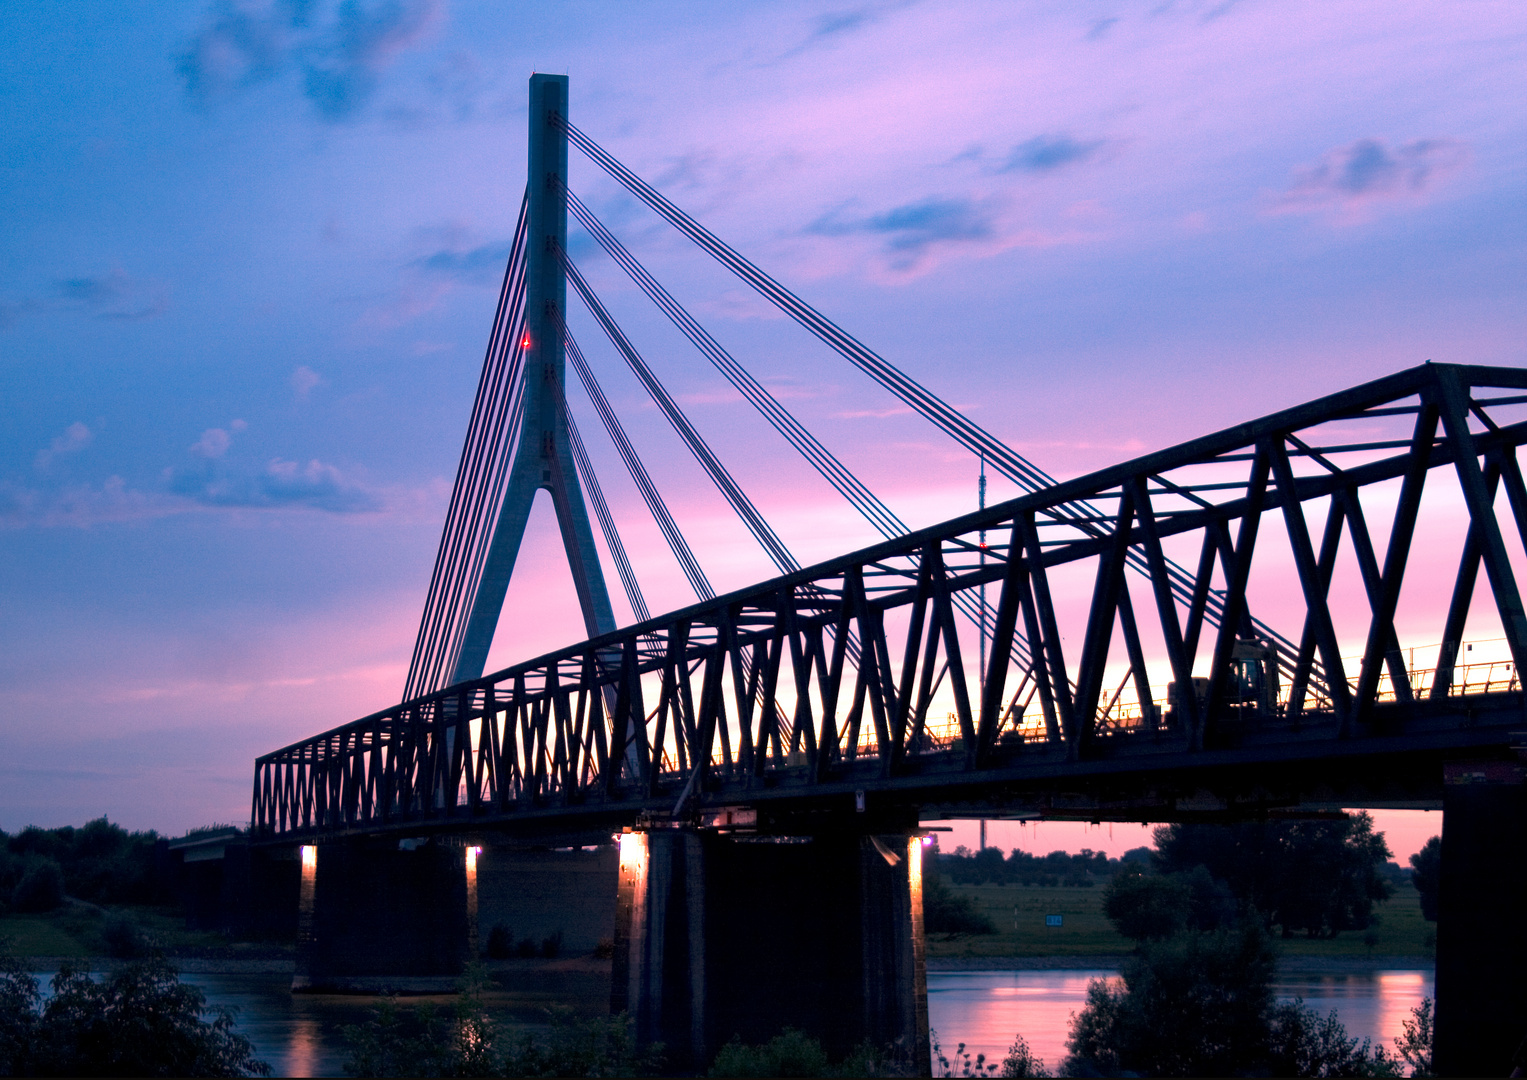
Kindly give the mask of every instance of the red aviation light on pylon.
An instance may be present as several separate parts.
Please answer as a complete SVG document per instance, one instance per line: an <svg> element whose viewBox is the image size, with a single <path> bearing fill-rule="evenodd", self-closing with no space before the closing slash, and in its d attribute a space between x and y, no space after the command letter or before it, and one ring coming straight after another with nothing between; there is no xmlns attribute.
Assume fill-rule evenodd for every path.
<svg viewBox="0 0 1527 1080"><path fill-rule="evenodd" d="M522 350L527 350L531 348L531 337L527 330L522 337L521 346Z"/></svg>

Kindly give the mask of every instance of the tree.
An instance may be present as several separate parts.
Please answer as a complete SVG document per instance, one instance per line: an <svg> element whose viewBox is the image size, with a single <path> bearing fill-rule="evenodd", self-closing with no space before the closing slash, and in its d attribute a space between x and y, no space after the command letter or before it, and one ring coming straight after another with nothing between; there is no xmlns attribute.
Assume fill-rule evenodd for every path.
<svg viewBox="0 0 1527 1080"><path fill-rule="evenodd" d="M1122 966L1123 987L1114 987L1097 980L1089 987L1088 1004L1074 1022L1066 1075L1086 1075L1089 1069L1104 1075L1118 1075L1121 1069L1156 1076L1233 1075L1267 1056L1267 1016L1272 1003L1271 982L1275 956L1262 929L1251 924L1207 934L1187 933L1159 942L1148 942Z"/></svg>
<svg viewBox="0 0 1527 1080"><path fill-rule="evenodd" d="M1419 895L1419 900L1424 919L1436 923L1438 916L1438 902L1441 872L1441 836L1434 836L1427 841L1420 851L1410 857L1409 861L1412 868L1411 879Z"/></svg>
<svg viewBox="0 0 1527 1080"><path fill-rule="evenodd" d="M44 912L53 910L60 906L64 899L64 876L59 864L51 858L37 858L26 871L13 891L11 901L16 910L23 912Z"/></svg>
<svg viewBox="0 0 1527 1080"><path fill-rule="evenodd" d="M1381 870L1391 854L1381 833L1373 833L1371 816L1361 813L1338 820L1250 823L1226 826L1177 824L1155 830L1157 868L1164 872L1187 872L1202 864L1213 877L1224 882L1237 898L1261 912L1269 927L1280 926L1285 938L1301 930L1311 937L1332 937L1343 931L1367 929L1374 904L1390 897L1390 887Z"/></svg>
<svg viewBox="0 0 1527 1080"><path fill-rule="evenodd" d="M1399 1062L1366 1039L1349 1038L1334 1012L1322 1019L1300 1002L1276 1004L1270 987L1275 958L1264 929L1249 920L1236 927L1207 933L1184 932L1165 940L1147 942L1122 968L1123 985L1097 979L1089 984L1085 1008L1073 1017L1063 1075L1211 1076L1216 1075L1333 1076L1396 1076Z"/></svg>
<svg viewBox="0 0 1527 1080"><path fill-rule="evenodd" d="M1306 1077L1397 1077L1399 1063L1388 1055L1382 1046L1374 1047L1370 1039L1349 1037L1334 1010L1323 1018L1297 1000L1275 1006L1270 1013L1269 1063L1272 1075Z"/></svg>
<svg viewBox="0 0 1527 1080"><path fill-rule="evenodd" d="M937 859L924 862L923 895L924 928L926 933L965 934L995 934L997 929L991 920L977 910L968 898L956 894L943 882Z"/></svg>
<svg viewBox="0 0 1527 1080"><path fill-rule="evenodd" d="M36 979L14 960L0 960L0 1075L220 1076L269 1075L269 1066L254 1057L252 1043L233 1031L234 1017L230 1009L207 1007L201 990L180 984L174 970L161 957L131 964L100 982L66 964L51 981L52 997L44 1004Z"/></svg>
<svg viewBox="0 0 1527 1080"><path fill-rule="evenodd" d="M1105 895L1105 912L1121 934L1137 941L1165 939L1187 930L1209 931L1230 924L1237 916L1237 906L1227 887L1213 878L1203 866L1186 873L1147 874L1135 863L1126 865L1114 878Z"/></svg>

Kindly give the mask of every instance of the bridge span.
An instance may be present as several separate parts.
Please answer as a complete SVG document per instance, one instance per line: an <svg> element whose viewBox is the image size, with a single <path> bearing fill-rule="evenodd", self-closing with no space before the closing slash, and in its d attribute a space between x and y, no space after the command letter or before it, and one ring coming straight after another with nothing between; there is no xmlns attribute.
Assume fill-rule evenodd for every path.
<svg viewBox="0 0 1527 1080"><path fill-rule="evenodd" d="M1527 435L1527 370L1428 363L1075 479L1055 481L836 327L657 194L567 121L567 78L532 77L530 180L404 701L256 760L251 837L272 858L301 850L299 988L371 989L452 978L480 950L479 923L563 936L575 952L609 939L611 1008L631 1012L640 1041L664 1041L677 1068L701 1068L729 1037L763 1041L788 1025L818 1034L839 1053L869 1038L929 1070L921 891L922 838L930 821L964 816L1160 822L1263 819L1362 806L1443 809L1436 1064L1444 1074L1503 1071L1527 1024L1527 929L1514 899L1527 893L1527 791L1522 760L1527 623L1517 577L1527 561L1527 495L1516 452ZM706 333L567 189L568 142L817 337L1028 492L928 529L909 530ZM790 443L887 538L870 547L802 569L686 419L565 254L568 211ZM717 597L610 411L563 318L568 282L782 574ZM589 639L488 675L481 674L533 498L544 488L554 501ZM568 354L700 601L656 618L647 610L562 393ZM582 494L586 487L637 621L616 628Z"/></svg>
<svg viewBox="0 0 1527 1080"><path fill-rule="evenodd" d="M1241 819L1351 806L1445 808L1450 835L1460 814L1501 839L1519 835L1516 819L1495 816L1521 799L1523 699L1518 667L1527 639L1513 558L1527 532L1527 498L1515 453L1527 433L1527 371L1428 364L1116 466L414 699L259 758L252 816L261 843L332 845L346 838L449 836L556 848L604 841L626 829L629 859L636 843L694 843L697 830L740 840L847 833L898 840L899 856L922 823L938 817L1005 816L1134 821ZM978 668L974 628L955 617L954 596L988 587L995 593L986 667ZM1440 625L1397 620L1402 594L1442 597ZM1499 658L1467 664L1468 626L1476 637L1504 638ZM1174 580L1166 550L1195 551L1191 579ZM1439 994L1453 989L1445 960L1462 927L1443 928ZM1443 910L1479 909L1496 884L1465 899L1446 891ZM1367 597L1360 621L1330 603L1341 592ZM1057 598L1060 575L1091 585L1085 600ZM1375 542L1367 520L1382 505L1384 541ZM1217 629L1204 619L1211 601L1220 607Z"/></svg>

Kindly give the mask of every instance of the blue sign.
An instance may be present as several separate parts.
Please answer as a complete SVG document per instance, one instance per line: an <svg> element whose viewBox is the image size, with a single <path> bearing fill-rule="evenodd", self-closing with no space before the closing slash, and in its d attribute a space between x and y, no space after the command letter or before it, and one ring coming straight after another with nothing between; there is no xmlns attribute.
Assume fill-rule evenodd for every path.
<svg viewBox="0 0 1527 1080"><path fill-rule="evenodd" d="M1057 914L1049 914L1045 916L1045 925L1048 927L1063 927L1063 915Z"/></svg>

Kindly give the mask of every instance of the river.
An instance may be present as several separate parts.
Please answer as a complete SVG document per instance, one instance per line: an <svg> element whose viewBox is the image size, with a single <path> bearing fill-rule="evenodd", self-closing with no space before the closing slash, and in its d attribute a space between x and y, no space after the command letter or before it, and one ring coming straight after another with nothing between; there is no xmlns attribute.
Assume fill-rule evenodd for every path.
<svg viewBox="0 0 1527 1080"><path fill-rule="evenodd" d="M1070 1014L1082 1007L1089 979L1114 976L1110 970L1047 970L1043 971L933 971L928 974L930 1024L938 1032L945 1054L953 1060L955 1045L962 1040L971 1052L1000 1060L1015 1034L1021 1032L1052 1071L1065 1055L1064 1043ZM288 975L187 974L181 980L202 989L210 1004L233 1006L239 1010L237 1026L278 1076L318 1077L343 1075L345 1052L341 1031L343 1025L364 1021L370 1014L367 998L290 994ZM1280 999L1299 997L1323 1015L1334 1007L1350 1035L1370 1037L1388 1047L1412 1008L1434 993L1431 969L1396 969L1390 970L1318 972L1305 970L1279 975L1274 988Z"/></svg>
<svg viewBox="0 0 1527 1080"><path fill-rule="evenodd" d="M930 971L928 978L930 1025L936 1031L945 1056L954 1064L956 1044L964 1042L973 1062L977 1053L1000 1062L1015 1034L1022 1033L1034 1054L1053 1072L1064 1057L1070 1015L1084 1007L1087 984L1093 979L1117 976L1113 970L1052 970L1044 971ZM1273 988L1279 1000L1299 999L1323 1016L1334 1008L1350 1036L1369 1038L1393 1052L1392 1038L1402 1034L1402 1024L1424 997L1434 997L1433 971L1429 968L1358 971L1297 971L1278 975Z"/></svg>

